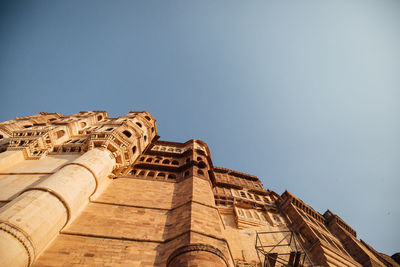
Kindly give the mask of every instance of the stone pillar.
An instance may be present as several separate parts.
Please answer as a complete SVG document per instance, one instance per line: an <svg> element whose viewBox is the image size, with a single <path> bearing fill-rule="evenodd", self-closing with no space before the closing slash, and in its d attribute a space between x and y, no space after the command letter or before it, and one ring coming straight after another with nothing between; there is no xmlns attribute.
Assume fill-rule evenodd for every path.
<svg viewBox="0 0 400 267"><path fill-rule="evenodd" d="M172 253L167 262L167 267L207 267L212 266L227 267L228 265L227 261L224 256L222 252L216 248L210 245L202 244L191 244L186 246L181 247Z"/></svg>
<svg viewBox="0 0 400 267"><path fill-rule="evenodd" d="M209 152L204 142L197 140L193 140L192 155L186 153L190 156L191 160L187 160L183 172L183 177L177 183L175 187L177 199L176 203L185 203L183 208L176 208L170 212L171 215L168 224L176 226L173 233L177 236L179 230L182 235L188 235L188 238L181 242L182 247L173 250L167 261L167 267L181 267L233 266L233 261L231 260L230 253L227 242L222 233L222 225L218 210L215 204L211 181L208 172L211 168L211 162L210 158L207 159ZM173 249L167 245L170 252Z"/></svg>
<svg viewBox="0 0 400 267"><path fill-rule="evenodd" d="M92 149L73 162L67 164L45 180L38 184L25 190L15 199L0 209L0 266L28 266L32 264L34 260L50 243L57 235L62 228L72 219L78 215L80 211L86 204L93 193L107 181L107 176L112 170L115 163L115 159L111 158L109 152L97 149Z"/></svg>

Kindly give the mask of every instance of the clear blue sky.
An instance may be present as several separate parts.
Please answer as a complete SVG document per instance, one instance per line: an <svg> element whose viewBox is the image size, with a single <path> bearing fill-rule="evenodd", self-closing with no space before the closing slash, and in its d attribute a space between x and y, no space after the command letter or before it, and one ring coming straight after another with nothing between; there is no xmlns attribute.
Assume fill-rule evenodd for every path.
<svg viewBox="0 0 400 267"><path fill-rule="evenodd" d="M71 114L84 110L107 110L110 116L118 116L133 110L147 110L157 118L162 140L183 141L194 138L204 140L210 147L215 165L250 173L259 176L264 185L280 194L287 189L322 213L328 208L339 215L358 232L358 236L379 250L390 255L400 250L400 176L400 0L281 1L149 1L1 1L0 6L0 121L44 111Z"/></svg>

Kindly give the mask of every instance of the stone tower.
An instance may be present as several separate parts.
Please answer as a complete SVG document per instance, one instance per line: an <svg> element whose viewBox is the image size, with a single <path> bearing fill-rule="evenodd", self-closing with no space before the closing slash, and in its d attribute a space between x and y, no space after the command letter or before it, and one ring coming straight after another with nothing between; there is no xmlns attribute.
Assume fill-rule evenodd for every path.
<svg viewBox="0 0 400 267"><path fill-rule="evenodd" d="M170 267L193 266L400 266L387 255L378 252L364 242L357 239L356 232L339 217L330 211L321 214L287 191L280 195L264 187L256 176L214 166L208 146L200 140L190 140L184 143L160 141L157 132L156 120L147 112L132 112L119 118L109 118L106 111L89 111L67 116L56 113L43 113L0 123L0 266L166 266Z"/></svg>

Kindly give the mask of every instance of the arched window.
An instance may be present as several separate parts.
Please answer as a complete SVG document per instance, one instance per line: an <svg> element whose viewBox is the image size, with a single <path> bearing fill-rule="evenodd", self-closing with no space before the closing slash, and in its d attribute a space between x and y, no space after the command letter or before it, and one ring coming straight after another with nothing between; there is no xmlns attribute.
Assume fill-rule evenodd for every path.
<svg viewBox="0 0 400 267"><path fill-rule="evenodd" d="M151 131L154 132L154 127L153 128L152 126Z"/></svg>
<svg viewBox="0 0 400 267"><path fill-rule="evenodd" d="M198 170L197 172L198 174L203 176L204 174L204 172L202 170Z"/></svg>
<svg viewBox="0 0 400 267"><path fill-rule="evenodd" d="M62 137L65 135L65 131L64 130L60 130L56 132L56 134L57 138L61 138Z"/></svg>
<svg viewBox="0 0 400 267"><path fill-rule="evenodd" d="M201 160L198 164L198 167L201 168L205 168L206 166L206 164L202 161Z"/></svg>
<svg viewBox="0 0 400 267"><path fill-rule="evenodd" d="M123 134L129 138L132 136L131 132L130 132L126 130L125 131L124 129Z"/></svg>
<svg viewBox="0 0 400 267"><path fill-rule="evenodd" d="M80 127L83 128L87 125L86 122L80 122Z"/></svg>
<svg viewBox="0 0 400 267"><path fill-rule="evenodd" d="M147 136L145 134L144 139L144 141L147 141Z"/></svg>
<svg viewBox="0 0 400 267"><path fill-rule="evenodd" d="M188 171L187 170L184 174L184 178L185 177L189 176L190 172Z"/></svg>
<svg viewBox="0 0 400 267"><path fill-rule="evenodd" d="M102 115L98 115L97 118L98 121L100 121L104 118L103 117Z"/></svg>
<svg viewBox="0 0 400 267"><path fill-rule="evenodd" d="M142 126L142 124L138 122L135 123L141 128Z"/></svg>
<svg viewBox="0 0 400 267"><path fill-rule="evenodd" d="M135 175L137 171L138 170L134 169L133 170L132 169L130 173L134 175Z"/></svg>
<svg viewBox="0 0 400 267"><path fill-rule="evenodd" d="M165 178L165 173L160 173L162 172L158 173L157 177L160 177Z"/></svg>
<svg viewBox="0 0 400 267"><path fill-rule="evenodd" d="M136 146L133 146L132 149L132 153L135 154L136 150Z"/></svg>
<svg viewBox="0 0 400 267"><path fill-rule="evenodd" d="M149 172L147 176L152 177L156 176L154 175L156 174L152 171L150 172Z"/></svg>
<svg viewBox="0 0 400 267"><path fill-rule="evenodd" d="M186 163L190 163L190 158L187 158L186 161Z"/></svg>
<svg viewBox="0 0 400 267"><path fill-rule="evenodd" d="M162 161L162 164L168 164L171 162L167 159L166 159Z"/></svg>
<svg viewBox="0 0 400 267"><path fill-rule="evenodd" d="M176 175L174 174L169 174L168 177L168 179L176 179Z"/></svg>
<svg viewBox="0 0 400 267"><path fill-rule="evenodd" d="M247 198L246 194L244 192L240 192L241 197L246 198Z"/></svg>
<svg viewBox="0 0 400 267"><path fill-rule="evenodd" d="M172 165L179 165L179 162L177 160L173 160L172 163Z"/></svg>
<svg viewBox="0 0 400 267"><path fill-rule="evenodd" d="M140 176L144 176L145 175L145 171L142 170L138 175Z"/></svg>
<svg viewBox="0 0 400 267"><path fill-rule="evenodd" d="M152 158L149 158L145 161L148 162L152 162Z"/></svg>
<svg viewBox="0 0 400 267"><path fill-rule="evenodd" d="M197 157L197 161L201 161L203 159L201 157Z"/></svg>
<svg viewBox="0 0 400 267"><path fill-rule="evenodd" d="M144 161L144 159L146 158L142 157L141 156L140 161Z"/></svg>
<svg viewBox="0 0 400 267"><path fill-rule="evenodd" d="M151 118L149 116L145 116L145 118L149 121L151 121Z"/></svg>
<svg viewBox="0 0 400 267"><path fill-rule="evenodd" d="M0 139L3 139L3 135L0 134Z"/></svg>

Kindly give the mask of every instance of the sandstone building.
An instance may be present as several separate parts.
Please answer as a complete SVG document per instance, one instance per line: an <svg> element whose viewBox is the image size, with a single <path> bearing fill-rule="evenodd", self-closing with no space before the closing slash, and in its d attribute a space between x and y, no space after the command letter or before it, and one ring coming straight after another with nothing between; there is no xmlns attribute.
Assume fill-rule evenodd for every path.
<svg viewBox="0 0 400 267"><path fill-rule="evenodd" d="M190 140L184 143L160 141L157 132L156 120L148 112L132 112L119 118L110 118L105 111L89 111L67 116L56 113L43 113L0 123L0 266L205 266L400 266L389 257L376 251L366 243L357 239L356 232L337 215L330 211L320 214L300 199L287 191L280 195L264 187L256 176L214 166L208 146L200 140Z"/></svg>

